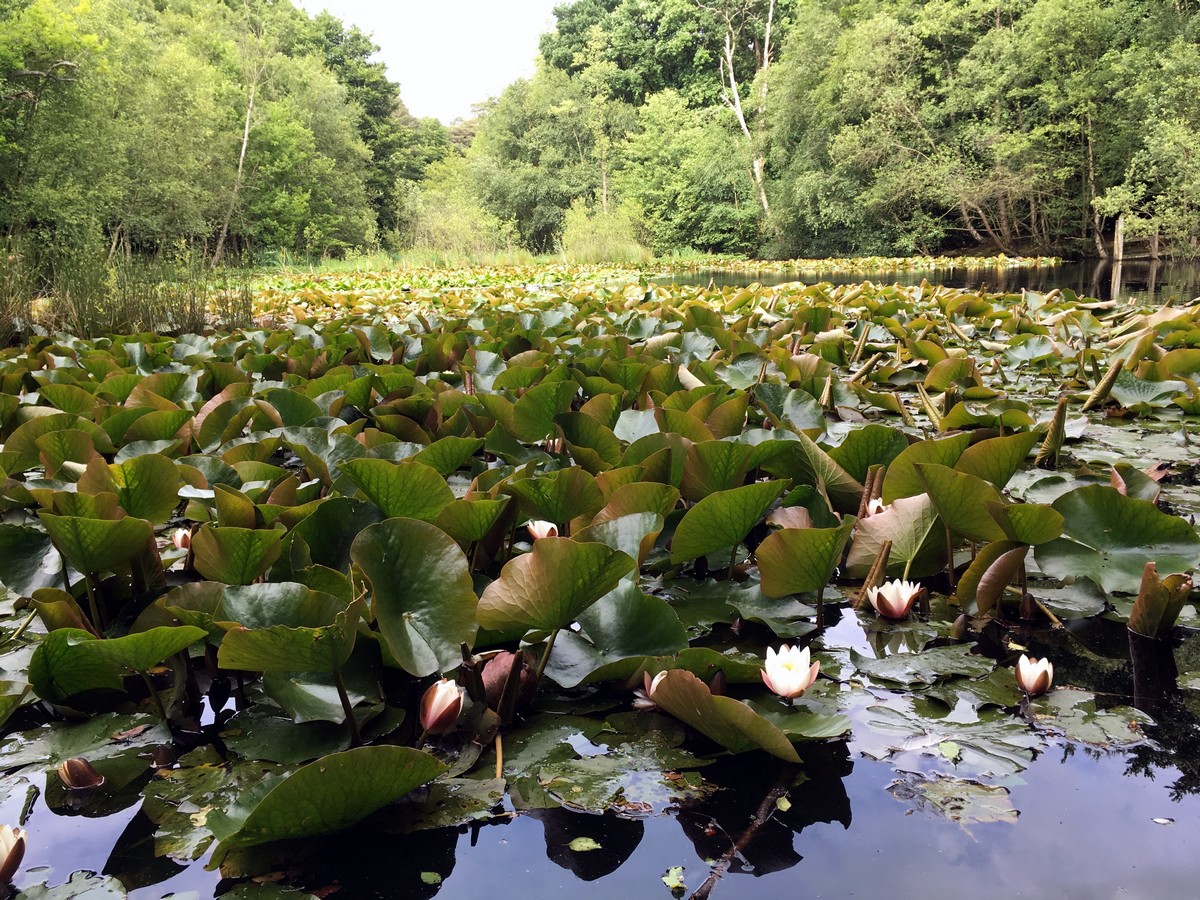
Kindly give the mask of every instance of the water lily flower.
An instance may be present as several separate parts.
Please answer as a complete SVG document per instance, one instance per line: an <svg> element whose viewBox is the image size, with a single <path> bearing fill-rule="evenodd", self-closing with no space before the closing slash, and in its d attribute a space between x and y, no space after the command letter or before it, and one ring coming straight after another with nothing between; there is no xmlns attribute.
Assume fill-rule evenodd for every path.
<svg viewBox="0 0 1200 900"><path fill-rule="evenodd" d="M766 686L781 697L792 699L801 695L814 683L819 673L820 663L816 661L810 665L810 652L807 646L802 649L784 644L776 651L772 648L768 648L765 662L765 668L760 674Z"/></svg>
<svg viewBox="0 0 1200 900"><path fill-rule="evenodd" d="M60 780L69 790L82 791L94 789L102 785L105 780L104 776L100 775L87 759L80 757L74 757L64 761L57 767L57 773Z"/></svg>
<svg viewBox="0 0 1200 900"><path fill-rule="evenodd" d="M870 587L867 592L867 598L878 614L888 619L901 620L908 616L920 593L921 587L919 582L910 582L906 580L896 579L877 587Z"/></svg>
<svg viewBox="0 0 1200 900"><path fill-rule="evenodd" d="M881 498L874 498L870 500L867 509L867 516L885 511L888 507L884 503Z"/></svg>
<svg viewBox="0 0 1200 900"><path fill-rule="evenodd" d="M559 533L557 527L554 523L543 520L531 520L526 523L526 527L532 537L536 540L547 537L557 537Z"/></svg>
<svg viewBox="0 0 1200 900"><path fill-rule="evenodd" d="M1018 686L1031 698L1040 696L1048 692L1053 680L1053 665L1048 659L1044 658L1040 660L1022 654L1017 664L1015 673Z"/></svg>
<svg viewBox="0 0 1200 900"><path fill-rule="evenodd" d="M191 535L189 530L183 528L179 528L172 534L172 541L175 547L179 549L189 549L191 541Z"/></svg>
<svg viewBox="0 0 1200 900"><path fill-rule="evenodd" d="M651 677L648 672L643 672L643 687L639 689L634 689L634 699L632 703L633 708L640 711L647 711L657 709L657 705L651 698L653 683Z"/></svg>
<svg viewBox="0 0 1200 900"><path fill-rule="evenodd" d="M0 824L0 886L9 884L20 866L25 850L25 833L22 829Z"/></svg>
<svg viewBox="0 0 1200 900"><path fill-rule="evenodd" d="M446 732L456 723L463 708L463 689L453 680L443 678L426 690L420 704L420 723L426 734L440 734Z"/></svg>

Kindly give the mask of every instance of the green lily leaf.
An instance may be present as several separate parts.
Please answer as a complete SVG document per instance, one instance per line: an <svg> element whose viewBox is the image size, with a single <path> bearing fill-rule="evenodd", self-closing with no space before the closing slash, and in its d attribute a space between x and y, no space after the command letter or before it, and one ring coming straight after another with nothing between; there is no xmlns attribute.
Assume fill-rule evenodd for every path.
<svg viewBox="0 0 1200 900"><path fill-rule="evenodd" d="M1001 498L995 487L981 478L937 464L916 464L913 468L924 485L938 514L951 531L975 542L1002 540L1006 537L1005 532L988 512L987 503L1001 503Z"/></svg>
<svg viewBox="0 0 1200 900"><path fill-rule="evenodd" d="M206 579L233 585L251 584L268 569L280 555L284 533L280 530L262 530L204 525L193 537L192 546L195 568Z"/></svg>
<svg viewBox="0 0 1200 900"><path fill-rule="evenodd" d="M919 653L900 654L879 659L869 658L851 649L851 658L856 670L874 679L907 685L922 684L933 684L945 678L956 676L976 677L990 674L995 666L994 661L986 657L973 655L969 646L956 645L923 650Z"/></svg>
<svg viewBox="0 0 1200 900"><path fill-rule="evenodd" d="M750 445L728 441L705 441L693 444L687 449L680 492L687 501L695 502L718 491L728 490L743 485L754 450Z"/></svg>
<svg viewBox="0 0 1200 900"><path fill-rule="evenodd" d="M881 464L887 466L910 445L904 433L886 426L872 423L849 433L841 443L829 451L829 456L860 484L865 477L871 465Z"/></svg>
<svg viewBox="0 0 1200 900"><path fill-rule="evenodd" d="M116 494L123 509L131 516L145 519L158 524L164 523L170 518L179 502L178 492L180 481L178 468L172 460L157 453L133 458L118 464L108 465L101 459L92 460L78 483L78 488L82 493L93 494L107 492Z"/></svg>
<svg viewBox="0 0 1200 900"><path fill-rule="evenodd" d="M55 545L70 564L81 573L95 573L113 570L144 550L153 537L152 525L147 521L131 517L115 520L90 519L72 516L55 516L43 511L38 514Z"/></svg>
<svg viewBox="0 0 1200 900"><path fill-rule="evenodd" d="M580 613L578 618L583 634L565 630L559 634L547 665L546 674L562 687L568 688L591 682L596 672L604 667L632 657L656 657L672 655L687 647L687 635L674 610L664 600L646 595L634 584L625 582Z"/></svg>
<svg viewBox="0 0 1200 900"><path fill-rule="evenodd" d="M988 503L987 508L989 513L1003 530L1009 539L1032 545L1036 545L1049 542L1061 536L1063 532L1064 521L1061 514L1048 505L1031 503L1006 504L1002 503Z"/></svg>
<svg viewBox="0 0 1200 900"><path fill-rule="evenodd" d="M653 548L655 541L662 530L664 522L662 516L652 512L639 512L611 519L593 525L576 533L574 538L580 542L598 542L624 553L637 560L641 564Z"/></svg>
<svg viewBox="0 0 1200 900"><path fill-rule="evenodd" d="M535 541L532 552L510 560L504 567L499 578L488 585L479 601L478 620L481 626L493 631L502 631L518 626L554 631L571 623L586 609L615 587L621 578L635 569L636 564L632 558L601 543L584 543L565 538L548 537Z"/></svg>
<svg viewBox="0 0 1200 900"><path fill-rule="evenodd" d="M737 545L764 516L768 508L783 488L784 483L779 481L766 481L710 494L686 512L678 526L671 544L671 563L685 562L721 549Z"/></svg>
<svg viewBox="0 0 1200 900"><path fill-rule="evenodd" d="M483 438L466 438L451 435L440 439L421 450L412 458L414 462L422 463L432 468L444 477L449 476L467 463L484 444Z"/></svg>
<svg viewBox="0 0 1200 900"><path fill-rule="evenodd" d="M438 527L414 519L394 518L368 527L359 534L351 548L351 558L370 584L373 610L383 640L394 658L408 673L421 677L448 670L461 663L461 642L473 645L476 632L476 597L466 558L459 546Z"/></svg>
<svg viewBox="0 0 1200 900"><path fill-rule="evenodd" d="M35 649L31 658L27 675L34 692L43 699L53 703L59 703L81 692L96 689L120 690L122 683L120 667L110 659L82 652L78 649L83 643L100 641L95 635L80 629L62 628L49 633Z"/></svg>
<svg viewBox="0 0 1200 900"><path fill-rule="evenodd" d="M540 441L548 436L554 427L556 416L567 411L579 388L572 380L552 383L543 383L531 388L513 405L512 422L512 433L518 440L528 443Z"/></svg>
<svg viewBox="0 0 1200 900"><path fill-rule="evenodd" d="M952 467L958 462L970 443L970 435L965 433L938 440L926 440L911 445L897 456L889 466L885 477L882 496L883 502L890 505L897 499L919 495L925 492L925 487L918 475L915 466L920 463L931 463Z"/></svg>
<svg viewBox="0 0 1200 900"><path fill-rule="evenodd" d="M1150 502L1123 496L1113 488L1101 485L1090 485L1073 490L1059 497L1052 507L1065 517L1063 537L1038 546L1035 552L1038 566L1045 573L1057 578L1087 576L1108 592L1137 593L1145 563L1154 560L1161 571L1175 573L1186 572L1200 565L1200 537L1185 519L1164 513Z"/></svg>
<svg viewBox="0 0 1200 900"><path fill-rule="evenodd" d="M418 462L393 463L387 460L371 459L358 459L343 463L341 468L384 513L387 518L405 517L428 522L434 522L442 510L454 500L454 495L444 479L435 469Z"/></svg>
<svg viewBox="0 0 1200 900"><path fill-rule="evenodd" d="M33 527L10 524L0 524L0 582L19 596L31 597L38 589L62 584L62 558L48 534Z"/></svg>
<svg viewBox="0 0 1200 900"><path fill-rule="evenodd" d="M988 544L980 550L958 582L956 594L959 604L966 609L974 602L978 615L985 615L1002 602L1006 587L1014 581L1026 559L1029 547L1025 544L1008 540L998 540Z"/></svg>
<svg viewBox="0 0 1200 900"><path fill-rule="evenodd" d="M797 432L795 441L780 441L776 447L773 455L760 464L765 471L790 478L798 484L814 485L823 492L832 508L843 513L853 513L857 511L863 491L863 485L849 474L827 453L821 447L802 432Z"/></svg>
<svg viewBox="0 0 1200 900"><path fill-rule="evenodd" d="M211 811L206 822L219 840L209 866L215 868L230 850L280 840L333 833L346 828L435 778L447 767L429 754L410 748L391 746L374 746L357 748L323 757L280 780L268 781L244 795L236 805L226 811Z"/></svg>
<svg viewBox="0 0 1200 900"><path fill-rule="evenodd" d="M1007 436L987 439L967 447L953 467L957 471L966 473L987 481L999 489L1003 489L1026 458L1039 437L1035 432L1024 432Z"/></svg>
<svg viewBox="0 0 1200 900"><path fill-rule="evenodd" d="M459 542L469 543L481 540L488 534L503 514L510 500L509 496L501 496L494 499L484 497L477 499L456 499L442 510L434 524Z"/></svg>
<svg viewBox="0 0 1200 900"><path fill-rule="evenodd" d="M729 697L713 695L707 685L693 674L682 670L665 671L655 686L652 699L661 709L732 752L737 753L760 749L788 762L799 763L800 759L787 736L776 726L742 702Z"/></svg>
<svg viewBox="0 0 1200 900"><path fill-rule="evenodd" d="M581 468L573 467L534 477L512 480L507 483L507 488L534 510L541 519L560 525L578 517L595 515L604 505L604 497L594 477Z"/></svg>
<svg viewBox="0 0 1200 900"><path fill-rule="evenodd" d="M383 520L385 516L375 504L349 497L329 497L322 501L312 513L298 523L292 533L306 543L311 563L342 573L348 571L351 563L350 549L356 536L366 528Z"/></svg>
<svg viewBox="0 0 1200 900"><path fill-rule="evenodd" d="M1147 741L1140 726L1154 724L1153 719L1139 710L1126 706L1103 710L1097 707L1095 695L1085 691L1057 689L1033 702L1030 708L1040 727L1063 735L1070 740L1105 749L1133 746Z"/></svg>
<svg viewBox="0 0 1200 900"><path fill-rule="evenodd" d="M772 598L810 591L818 591L825 587L834 573L856 522L855 517L848 517L839 528L788 528L772 533L760 544L755 552L761 575L762 593Z"/></svg>
<svg viewBox="0 0 1200 900"><path fill-rule="evenodd" d="M129 634L119 638L86 642L80 645L86 654L113 662L117 665L136 672L146 672L164 660L206 638L207 630L190 625L175 626L159 626L143 632Z"/></svg>
<svg viewBox="0 0 1200 900"><path fill-rule="evenodd" d="M333 672L344 666L353 649L363 605L358 601L348 604L336 597L311 590L303 585L285 582L232 587L226 590L218 614L218 624L227 630L217 655L220 666L231 670L303 672Z"/></svg>

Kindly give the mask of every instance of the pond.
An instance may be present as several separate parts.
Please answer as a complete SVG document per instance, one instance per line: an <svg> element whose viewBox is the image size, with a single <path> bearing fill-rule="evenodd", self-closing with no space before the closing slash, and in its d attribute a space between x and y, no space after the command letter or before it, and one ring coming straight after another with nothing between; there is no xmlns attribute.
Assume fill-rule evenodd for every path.
<svg viewBox="0 0 1200 900"><path fill-rule="evenodd" d="M1191 896L1200 819L1200 599L1185 574L1199 565L1200 325L1193 307L1155 313L1165 291L1194 289L1191 269L1154 272L1156 296L1109 304L979 293L978 283L933 292L865 285L708 290L661 282L653 290L571 285L520 295L447 292L382 310L341 283L323 311L274 331L120 339L36 338L0 362L5 391L0 576L10 594L0 621L0 822L25 827L27 850L13 881L18 897L529 897L564 892L573 897ZM806 646L820 675L789 701L769 657L783 643ZM422 699L463 661L468 700L438 725ZM1005 292L1069 287L1092 271L1006 270ZM865 596L886 577L920 582L894 617ZM57 764L76 755L90 759L105 783L69 791ZM1053 685L1045 694L1013 676L1022 655L1054 661Z"/></svg>
<svg viewBox="0 0 1200 900"><path fill-rule="evenodd" d="M1105 261L1065 261L1053 266L1018 266L981 269L963 268L940 268L907 271L867 270L848 272L843 269L797 273L770 271L744 273L718 270L681 273L663 277L663 281L686 285L740 286L752 280L765 285L776 285L799 279L806 282L827 281L836 285L854 284L867 279L883 284L918 285L925 279L932 284L971 290L983 290L1004 293L1025 290L1048 292L1056 288L1073 290L1077 295L1107 300L1115 297L1141 303L1187 302L1200 295L1200 265L1184 262L1144 260L1128 260L1118 264Z"/></svg>

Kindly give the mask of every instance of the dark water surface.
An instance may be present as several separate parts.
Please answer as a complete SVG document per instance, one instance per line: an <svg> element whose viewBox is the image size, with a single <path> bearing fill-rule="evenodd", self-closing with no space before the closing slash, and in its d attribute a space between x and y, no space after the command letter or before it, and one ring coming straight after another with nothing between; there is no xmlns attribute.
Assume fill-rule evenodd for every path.
<svg viewBox="0 0 1200 900"><path fill-rule="evenodd" d="M1065 262L1055 266L972 269L959 268L934 270L839 272L743 272L705 271L664 277L660 280L681 284L739 286L754 282L771 285L800 280L809 283L827 281L836 285L860 283L865 280L886 284L916 285L927 279L931 283L972 290L983 289L998 292L1018 292L1023 289L1044 292L1057 288L1071 290L1080 295L1106 300L1116 297L1151 302L1188 302L1200 295L1200 264L1138 260L1120 263Z"/></svg>

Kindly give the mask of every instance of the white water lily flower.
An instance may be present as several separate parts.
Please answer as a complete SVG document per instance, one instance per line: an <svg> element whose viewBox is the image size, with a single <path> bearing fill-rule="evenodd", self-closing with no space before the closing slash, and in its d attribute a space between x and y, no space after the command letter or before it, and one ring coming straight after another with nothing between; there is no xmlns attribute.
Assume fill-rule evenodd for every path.
<svg viewBox="0 0 1200 900"><path fill-rule="evenodd" d="M526 523L526 527L533 539L536 540L547 537L557 537L559 533L557 527L554 523L543 520L531 520Z"/></svg>
<svg viewBox="0 0 1200 900"><path fill-rule="evenodd" d="M634 699L632 703L633 708L640 711L647 711L657 709L657 705L651 698L654 684L648 672L643 672L643 687L639 689L634 689ZM664 673L659 673L660 676Z"/></svg>
<svg viewBox="0 0 1200 900"><path fill-rule="evenodd" d="M1031 698L1040 696L1048 692L1052 684L1053 678L1053 665L1048 659L1044 658L1040 660L1022 654L1017 664L1015 673L1018 686Z"/></svg>
<svg viewBox="0 0 1200 900"><path fill-rule="evenodd" d="M810 663L810 652L808 647L800 648L783 644L777 652L772 648L768 648L765 663L765 668L760 674L766 686L781 697L792 699L801 695L814 683L818 675L820 666L819 662Z"/></svg>
<svg viewBox="0 0 1200 900"><path fill-rule="evenodd" d="M881 498L873 498L869 503L867 509L867 514L868 516L885 511L888 507L882 500Z"/></svg>
<svg viewBox="0 0 1200 900"><path fill-rule="evenodd" d="M899 620L907 617L921 590L920 582L910 582L906 580L896 579L877 587L870 587L867 592L867 599L879 615L890 619Z"/></svg>

